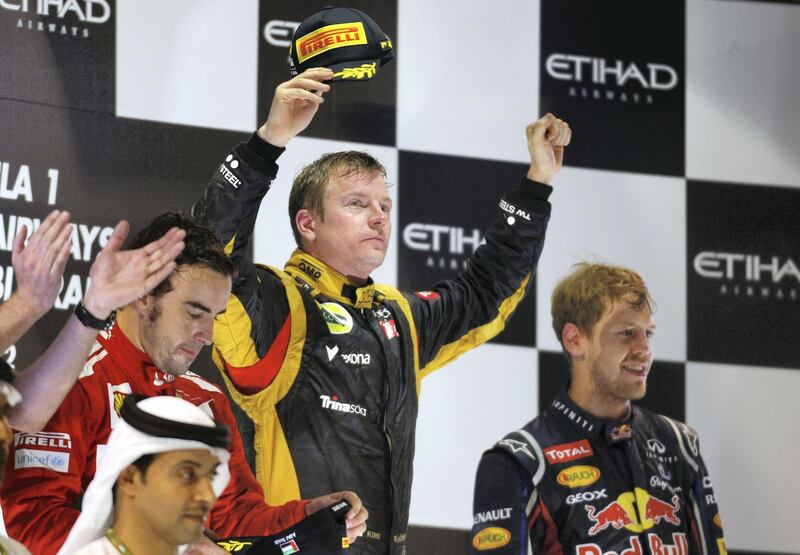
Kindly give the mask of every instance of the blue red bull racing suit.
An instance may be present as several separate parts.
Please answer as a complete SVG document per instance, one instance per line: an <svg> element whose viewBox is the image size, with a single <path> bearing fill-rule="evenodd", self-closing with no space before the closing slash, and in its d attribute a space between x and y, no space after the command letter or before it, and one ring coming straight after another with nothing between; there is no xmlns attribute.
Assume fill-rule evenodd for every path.
<svg viewBox="0 0 800 555"><path fill-rule="evenodd" d="M628 418L621 421L601 420L585 412L572 402L565 388L541 415L518 430L509 434L483 455L477 472L474 503L474 521L471 535L472 551L526 555L528 538L534 553L589 555L676 555L705 554L726 555L720 518L710 479L699 451L697 433L685 424L634 406Z"/></svg>

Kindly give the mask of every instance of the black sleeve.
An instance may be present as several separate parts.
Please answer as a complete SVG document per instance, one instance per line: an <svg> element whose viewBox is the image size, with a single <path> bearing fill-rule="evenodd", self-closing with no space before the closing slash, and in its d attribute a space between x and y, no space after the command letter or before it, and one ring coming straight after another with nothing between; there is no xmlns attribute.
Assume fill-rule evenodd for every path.
<svg viewBox="0 0 800 555"><path fill-rule="evenodd" d="M226 362L237 367L249 367L264 355L288 316L288 304L282 284L271 272L254 265L249 249L260 205L278 171L276 160L284 150L264 142L255 133L249 141L236 146L220 165L201 197L191 209L195 217L212 225L221 239L236 268L233 284L233 293L225 314L219 317L215 325L214 343Z"/></svg>
<svg viewBox="0 0 800 555"><path fill-rule="evenodd" d="M524 179L519 188L506 195L499 203L498 217L485 234L485 243L478 248L465 270L454 279L440 282L430 291L407 295L418 331L420 358L420 370L422 377L456 358L468 350L492 338L504 329L506 322L530 288L537 262L542 251L550 209L548 198L552 190L550 186Z"/></svg>

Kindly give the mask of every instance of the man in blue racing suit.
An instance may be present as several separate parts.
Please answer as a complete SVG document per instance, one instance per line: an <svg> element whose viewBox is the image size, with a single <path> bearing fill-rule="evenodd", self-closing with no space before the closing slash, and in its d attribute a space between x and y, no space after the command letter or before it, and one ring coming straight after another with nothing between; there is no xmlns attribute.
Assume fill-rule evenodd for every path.
<svg viewBox="0 0 800 555"><path fill-rule="evenodd" d="M634 406L631 401L643 398L653 358L650 342L655 326L652 315L652 300L641 276L632 270L600 264L582 264L558 284L552 296L553 326L570 364L571 382L542 413L521 429L511 433L484 454L477 469L471 551L526 555L528 537L533 553L589 555L687 555L691 553L724 555L726 551L720 518L710 479L699 452L697 433L681 422Z"/></svg>

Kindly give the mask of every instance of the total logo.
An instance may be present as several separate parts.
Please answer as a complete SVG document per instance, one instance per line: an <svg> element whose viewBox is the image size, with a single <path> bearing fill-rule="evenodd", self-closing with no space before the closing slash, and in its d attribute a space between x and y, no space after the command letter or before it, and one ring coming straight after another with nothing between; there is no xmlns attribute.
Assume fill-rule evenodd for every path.
<svg viewBox="0 0 800 555"><path fill-rule="evenodd" d="M469 231L463 227L421 223L415 222L405 226L402 236L404 245L411 250L431 253L426 262L426 267L456 270L466 269L468 257L473 254L483 242L482 230L475 228Z"/></svg>
<svg viewBox="0 0 800 555"><path fill-rule="evenodd" d="M547 58L545 64L546 72L550 78L570 83L568 96L613 102L654 103L653 91L664 92L675 90L679 80L677 71L669 65L650 62L640 63L565 53L552 53Z"/></svg>
<svg viewBox="0 0 800 555"><path fill-rule="evenodd" d="M79 27L74 25L87 23L97 25L106 23L111 18L111 7L108 0L0 0L0 9L18 13L19 17L16 23L16 28L46 32L52 34L88 38L91 30L87 27Z"/></svg>
<svg viewBox="0 0 800 555"><path fill-rule="evenodd" d="M367 410L359 405L355 404L340 402L337 395L330 396L326 395L320 395L321 404L322 408L336 411L344 413L351 413L366 417L367 415Z"/></svg>
<svg viewBox="0 0 800 555"><path fill-rule="evenodd" d="M584 439L576 442L561 444L546 448L543 451L548 460L552 464L556 464L568 462L573 460L591 456L593 452L587 440Z"/></svg>
<svg viewBox="0 0 800 555"><path fill-rule="evenodd" d="M650 555L689 555L689 551L688 542L685 534L681 533L672 533L672 544L666 544L658 535L650 533L647 538ZM629 540L630 547L618 553L613 551L604 552L602 547L594 543L588 544L581 544L576 547L576 555L645 555L640 539L637 537L630 537Z"/></svg>
<svg viewBox="0 0 800 555"><path fill-rule="evenodd" d="M702 278L720 281L719 294L723 296L736 297L748 297L768 299L797 301L800 297L800 270L792 258L775 256L765 256L754 254L703 251L694 256L693 269Z"/></svg>
<svg viewBox="0 0 800 555"><path fill-rule="evenodd" d="M681 521L678 515L680 508L679 497L674 495L669 503L650 495L647 491L637 487L633 492L625 492L616 499L598 511L593 505L586 505L587 517L593 524L589 530L589 535L593 536L609 528L620 530L624 528L632 532L641 532L649 529L663 521L676 526L680 525Z"/></svg>

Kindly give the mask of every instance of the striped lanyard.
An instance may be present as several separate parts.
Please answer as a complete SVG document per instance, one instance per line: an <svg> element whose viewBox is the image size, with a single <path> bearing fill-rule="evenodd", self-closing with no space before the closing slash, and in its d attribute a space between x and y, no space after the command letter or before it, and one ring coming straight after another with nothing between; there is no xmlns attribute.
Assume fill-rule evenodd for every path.
<svg viewBox="0 0 800 555"><path fill-rule="evenodd" d="M118 537L115 533L111 527L106 531L105 536L112 545L116 548L118 552L124 555L133 555L133 553Z"/></svg>

